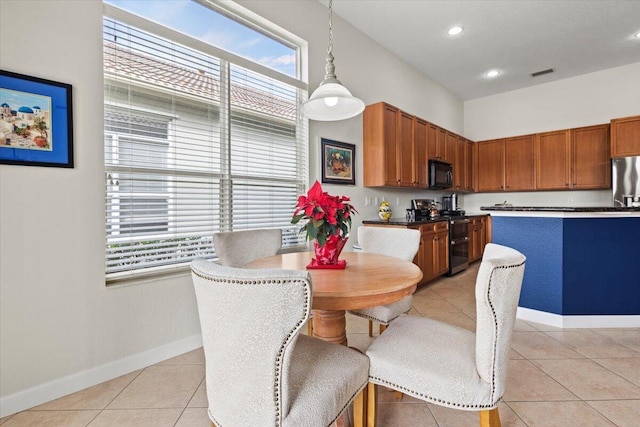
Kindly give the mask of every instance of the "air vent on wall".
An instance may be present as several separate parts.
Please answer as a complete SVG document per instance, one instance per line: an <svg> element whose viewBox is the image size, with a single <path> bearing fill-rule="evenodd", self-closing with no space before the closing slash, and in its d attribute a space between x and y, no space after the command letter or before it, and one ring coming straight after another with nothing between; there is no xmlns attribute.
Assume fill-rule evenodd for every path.
<svg viewBox="0 0 640 427"><path fill-rule="evenodd" d="M532 73L531 74L532 77L535 77L551 73L555 72L554 71L551 67L550 69L548 69Z"/></svg>

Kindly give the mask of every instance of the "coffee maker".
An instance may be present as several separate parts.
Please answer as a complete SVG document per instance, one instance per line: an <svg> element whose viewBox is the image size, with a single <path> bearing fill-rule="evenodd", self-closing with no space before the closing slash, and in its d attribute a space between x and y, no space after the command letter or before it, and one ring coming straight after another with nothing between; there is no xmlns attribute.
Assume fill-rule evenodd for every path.
<svg viewBox="0 0 640 427"><path fill-rule="evenodd" d="M442 206L441 215L448 215L452 216L459 215L464 215L464 211L459 210L458 201L458 196L455 192L450 194L442 197Z"/></svg>

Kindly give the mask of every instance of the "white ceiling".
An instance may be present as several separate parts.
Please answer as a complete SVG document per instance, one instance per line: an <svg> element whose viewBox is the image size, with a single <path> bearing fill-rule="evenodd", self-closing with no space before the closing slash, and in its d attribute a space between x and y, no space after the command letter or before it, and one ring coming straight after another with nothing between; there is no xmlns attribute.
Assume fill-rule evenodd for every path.
<svg viewBox="0 0 640 427"><path fill-rule="evenodd" d="M460 1L424 0L334 0L332 11L449 90L462 100L468 100L640 61L640 38L632 38L640 29L640 0L550 0L542 1L520 0L503 1L475 0ZM457 36L449 36L446 31L455 24L464 27L464 32ZM487 71L496 68L503 74L493 80L483 76ZM530 73L554 68L554 73L533 78ZM334 25L334 35L341 30ZM323 4L328 5L328 0L320 0Z"/></svg>

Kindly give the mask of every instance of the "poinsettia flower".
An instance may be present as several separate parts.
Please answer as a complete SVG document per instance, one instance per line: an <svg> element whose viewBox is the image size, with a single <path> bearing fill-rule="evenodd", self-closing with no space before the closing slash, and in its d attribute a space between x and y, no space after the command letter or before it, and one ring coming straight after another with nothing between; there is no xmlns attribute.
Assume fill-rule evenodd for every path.
<svg viewBox="0 0 640 427"><path fill-rule="evenodd" d="M357 212L353 206L349 203L350 198L345 196L333 196L323 190L319 182L317 180L309 190L306 195L299 195L291 223L296 224L303 219L308 221L301 228L301 232L306 232L308 240L316 239L323 243L327 240L328 236L334 235L335 236L348 234L351 224L351 219L352 213Z"/></svg>

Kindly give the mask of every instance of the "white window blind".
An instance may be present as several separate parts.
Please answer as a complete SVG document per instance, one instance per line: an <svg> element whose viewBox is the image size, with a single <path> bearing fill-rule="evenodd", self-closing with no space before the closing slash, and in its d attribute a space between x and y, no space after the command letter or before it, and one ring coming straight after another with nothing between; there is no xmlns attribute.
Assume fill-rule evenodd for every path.
<svg viewBox="0 0 640 427"><path fill-rule="evenodd" d="M297 107L306 96L304 83L291 84L291 77L275 78L272 71L265 75L261 66L247 67L246 59L237 60L243 66L233 63L234 54L213 55L217 49L202 49L203 42L193 41L194 48L188 45L189 37L113 7L105 7L106 11L115 11L116 18L105 16L104 23L106 217L106 273L108 282L143 274L151 274L184 267L195 257L217 258L211 245L214 232L255 228L279 228L283 230L283 247L304 244L304 238L290 222L297 196L304 192L307 179L307 146L306 123L298 117Z"/></svg>

